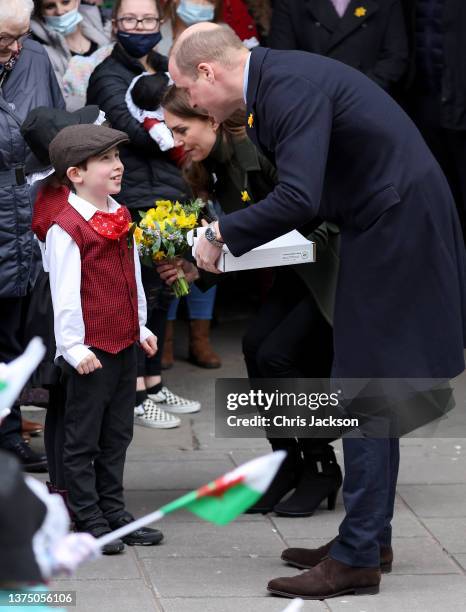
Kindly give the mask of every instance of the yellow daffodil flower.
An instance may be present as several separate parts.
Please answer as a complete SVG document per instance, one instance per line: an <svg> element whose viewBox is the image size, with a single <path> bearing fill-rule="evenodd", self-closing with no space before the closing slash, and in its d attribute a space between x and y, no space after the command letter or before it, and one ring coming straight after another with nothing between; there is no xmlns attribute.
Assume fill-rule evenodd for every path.
<svg viewBox="0 0 466 612"><path fill-rule="evenodd" d="M362 6L355 8L354 15L357 17L362 17L366 15L367 11L368 10L364 7Z"/></svg>
<svg viewBox="0 0 466 612"><path fill-rule="evenodd" d="M251 201L251 199L247 191L248 190L243 190L245 191L241 191L241 198L243 202L247 202Z"/></svg>

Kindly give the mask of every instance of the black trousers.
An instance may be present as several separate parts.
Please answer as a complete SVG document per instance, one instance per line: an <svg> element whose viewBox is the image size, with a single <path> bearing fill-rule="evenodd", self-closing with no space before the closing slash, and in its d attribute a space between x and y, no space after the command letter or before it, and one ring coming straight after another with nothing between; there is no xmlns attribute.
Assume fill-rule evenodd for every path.
<svg viewBox="0 0 466 612"><path fill-rule="evenodd" d="M333 356L333 330L320 311L317 303L302 281L292 269L286 267L278 270L275 282L265 302L256 316L252 321L243 339L243 351L249 378L330 378ZM300 448L311 453L327 445L332 439L301 438L299 442ZM286 449L294 445L294 440L283 438L269 438L273 450Z"/></svg>
<svg viewBox="0 0 466 612"><path fill-rule="evenodd" d="M97 349L93 349L103 368L86 375L82 375L60 358L66 394L64 421L64 447L63 454L65 487L68 491L70 506L76 517L76 524L81 528L90 525L111 523L124 514L123 475L126 452L133 436L133 416L136 375L136 346L132 345L115 355Z"/></svg>
<svg viewBox="0 0 466 612"><path fill-rule="evenodd" d="M25 345L23 331L29 304L29 296L13 298L4 298L0 299L0 362L8 363L17 357L24 351ZM16 443L21 441L21 416L19 404L15 404L12 408L10 414L5 418L0 426L0 448L9 448Z"/></svg>

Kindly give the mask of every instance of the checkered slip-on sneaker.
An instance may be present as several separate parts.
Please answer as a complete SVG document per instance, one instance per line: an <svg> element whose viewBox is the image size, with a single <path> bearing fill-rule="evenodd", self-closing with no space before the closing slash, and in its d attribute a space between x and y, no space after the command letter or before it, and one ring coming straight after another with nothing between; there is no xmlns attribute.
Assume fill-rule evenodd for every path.
<svg viewBox="0 0 466 612"><path fill-rule="evenodd" d="M140 416L135 416L134 423L141 426L152 428L162 428L160 429L173 428L179 426L181 422L179 418L165 411L149 398L147 398L142 405L144 409L144 414Z"/></svg>
<svg viewBox="0 0 466 612"><path fill-rule="evenodd" d="M200 411L201 407L200 402L187 399L177 395L169 390L167 387L163 386L161 390L154 394L149 394L148 397L160 407L164 410L171 413L182 414L194 413Z"/></svg>

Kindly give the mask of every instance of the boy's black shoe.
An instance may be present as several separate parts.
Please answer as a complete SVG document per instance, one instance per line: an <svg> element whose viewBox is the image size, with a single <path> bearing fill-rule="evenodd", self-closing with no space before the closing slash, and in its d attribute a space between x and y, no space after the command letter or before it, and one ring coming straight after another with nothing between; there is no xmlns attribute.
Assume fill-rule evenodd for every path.
<svg viewBox="0 0 466 612"><path fill-rule="evenodd" d="M19 440L10 445L4 447L3 449L14 454L21 463L23 469L27 472L32 472L36 473L48 471L47 459L45 455L37 453L31 449L29 445L20 438L17 439Z"/></svg>
<svg viewBox="0 0 466 612"><path fill-rule="evenodd" d="M158 545L163 539L163 534L159 530L146 527L142 527L123 537L122 539L124 543L130 546L137 545L142 546ZM131 515L124 513L126 514L110 524L113 531L135 520Z"/></svg>
<svg viewBox="0 0 466 612"><path fill-rule="evenodd" d="M99 524L97 525L85 525L81 524L76 526L77 531L81 532L85 532L90 534L97 539L102 536L112 532L112 530L107 526ZM118 554L124 551L124 544L121 539L117 539L105 545L101 549L102 555L109 555Z"/></svg>

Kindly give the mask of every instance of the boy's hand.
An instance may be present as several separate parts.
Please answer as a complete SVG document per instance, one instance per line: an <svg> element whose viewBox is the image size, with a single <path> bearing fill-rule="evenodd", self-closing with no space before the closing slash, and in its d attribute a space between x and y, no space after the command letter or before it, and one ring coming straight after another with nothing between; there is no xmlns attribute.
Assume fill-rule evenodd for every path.
<svg viewBox="0 0 466 612"><path fill-rule="evenodd" d="M160 276L168 285L172 285L177 280L179 267L183 270L186 279L188 283L192 283L199 278L199 272L194 264L184 259L177 258L172 262L164 262L157 264L156 269Z"/></svg>
<svg viewBox="0 0 466 612"><path fill-rule="evenodd" d="M79 374L83 375L84 374L88 374L98 369L102 368L101 362L97 358L92 352L80 362L76 368Z"/></svg>
<svg viewBox="0 0 466 612"><path fill-rule="evenodd" d="M149 358L154 356L156 354L157 350L157 337L153 334L149 336L142 342L141 343L141 347Z"/></svg>

